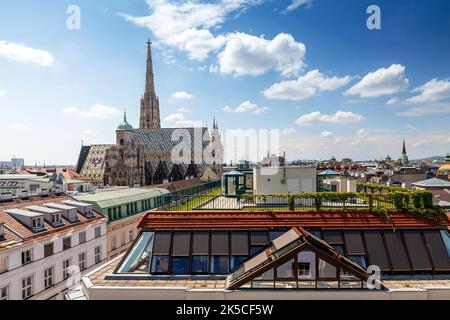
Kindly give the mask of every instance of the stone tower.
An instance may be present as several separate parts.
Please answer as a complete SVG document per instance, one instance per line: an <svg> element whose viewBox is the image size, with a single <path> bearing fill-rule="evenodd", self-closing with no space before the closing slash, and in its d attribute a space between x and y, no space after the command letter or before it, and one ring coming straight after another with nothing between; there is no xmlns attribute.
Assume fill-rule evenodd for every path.
<svg viewBox="0 0 450 320"><path fill-rule="evenodd" d="M160 121L159 99L158 98L155 91L152 59L152 55L151 50L152 42L148 39L147 46L147 58L146 81L144 94L141 98L140 123L140 129L161 128Z"/></svg>

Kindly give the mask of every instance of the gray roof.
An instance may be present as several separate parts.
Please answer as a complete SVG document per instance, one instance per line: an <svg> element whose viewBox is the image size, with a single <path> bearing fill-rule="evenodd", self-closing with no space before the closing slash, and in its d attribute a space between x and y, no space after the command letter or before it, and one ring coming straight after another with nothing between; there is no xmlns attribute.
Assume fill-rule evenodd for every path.
<svg viewBox="0 0 450 320"><path fill-rule="evenodd" d="M421 187L443 188L450 188L450 181L440 179L436 178L432 178L430 179L421 181L413 183L412 183L414 186Z"/></svg>
<svg viewBox="0 0 450 320"><path fill-rule="evenodd" d="M235 170L233 171L228 172L222 175L226 176L245 176L245 174L241 172Z"/></svg>
<svg viewBox="0 0 450 320"><path fill-rule="evenodd" d="M317 174L320 175L340 175L340 173L330 169L328 169L319 173Z"/></svg>

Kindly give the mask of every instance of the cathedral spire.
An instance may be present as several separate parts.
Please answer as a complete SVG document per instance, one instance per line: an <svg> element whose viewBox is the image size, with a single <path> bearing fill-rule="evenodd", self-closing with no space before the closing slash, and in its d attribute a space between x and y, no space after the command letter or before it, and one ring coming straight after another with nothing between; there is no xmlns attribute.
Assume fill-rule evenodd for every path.
<svg viewBox="0 0 450 320"><path fill-rule="evenodd" d="M154 84L153 66L152 59L152 54L151 50L152 46L152 43L149 39L147 42L147 56L146 75L146 79L145 92L148 93L155 93Z"/></svg>
<svg viewBox="0 0 450 320"><path fill-rule="evenodd" d="M402 154L406 154L407 152L406 153L406 148L405 139L403 139L403 145Z"/></svg>
<svg viewBox="0 0 450 320"><path fill-rule="evenodd" d="M140 125L140 129L160 128L160 119L159 100L157 96L155 91L154 80L153 65L152 58L152 43L149 39L147 42L147 52L146 75L145 90L141 100Z"/></svg>

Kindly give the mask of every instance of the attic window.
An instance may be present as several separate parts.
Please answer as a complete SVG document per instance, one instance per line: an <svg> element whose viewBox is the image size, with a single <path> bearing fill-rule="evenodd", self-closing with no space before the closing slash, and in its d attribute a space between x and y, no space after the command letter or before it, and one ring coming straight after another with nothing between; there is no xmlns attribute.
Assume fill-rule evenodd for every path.
<svg viewBox="0 0 450 320"><path fill-rule="evenodd" d="M33 218L32 221L32 228L35 229L40 229L44 227L43 225L43 221L42 217L36 217L38 218Z"/></svg>
<svg viewBox="0 0 450 320"><path fill-rule="evenodd" d="M57 213L58 214L53 214L52 217L52 221L53 225L58 225L62 223L61 214Z"/></svg>

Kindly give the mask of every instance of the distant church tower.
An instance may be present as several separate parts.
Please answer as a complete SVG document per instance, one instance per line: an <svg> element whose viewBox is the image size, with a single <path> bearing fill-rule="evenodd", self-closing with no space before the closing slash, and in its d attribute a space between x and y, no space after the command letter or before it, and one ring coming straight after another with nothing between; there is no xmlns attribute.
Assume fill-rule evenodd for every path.
<svg viewBox="0 0 450 320"><path fill-rule="evenodd" d="M147 62L146 79L145 90L144 94L141 98L140 123L140 129L161 128L160 119L159 99L158 98L155 91L152 59L152 55L151 50L152 42L148 39L147 46Z"/></svg>
<svg viewBox="0 0 450 320"><path fill-rule="evenodd" d="M404 140L403 138L403 144L402 155L400 160L402 165L404 166L409 164L409 161L408 156L406 150L405 138Z"/></svg>

